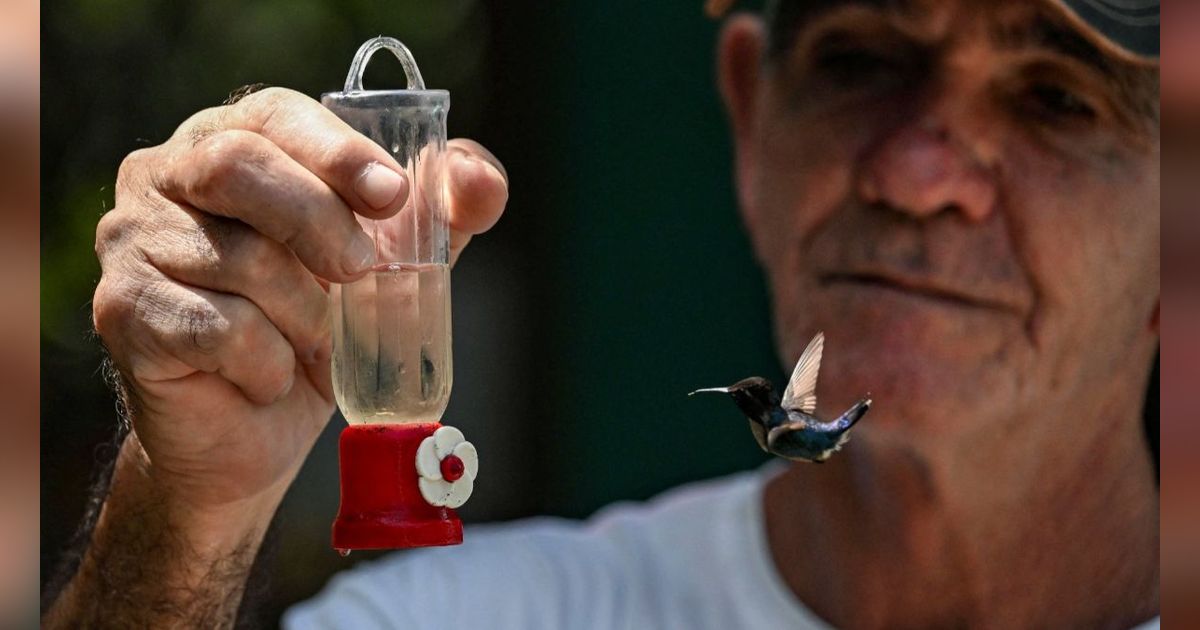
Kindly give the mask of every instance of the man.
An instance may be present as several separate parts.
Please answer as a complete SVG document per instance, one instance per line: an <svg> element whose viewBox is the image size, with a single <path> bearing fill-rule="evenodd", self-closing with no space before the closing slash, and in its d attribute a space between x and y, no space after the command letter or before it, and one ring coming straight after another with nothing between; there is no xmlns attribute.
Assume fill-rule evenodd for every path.
<svg viewBox="0 0 1200 630"><path fill-rule="evenodd" d="M771 289L780 359L790 365L816 330L824 330L829 348L818 389L822 409L841 409L869 389L877 404L846 449L825 464L772 468L675 492L646 506L614 508L581 525L541 520L473 534L464 546L396 556L335 579L324 594L288 613L287 627L686 628L865 627L1132 627L1156 616L1158 608L1158 500L1155 469L1141 430L1140 412L1158 340L1159 204L1157 65L1138 25L1158 22L1098 3L944 1L875 2L779 0L763 19L742 14L726 22L719 46L719 81L733 126L740 208ZM322 283L353 278L366 266L351 211L373 217L394 211L407 187L383 154L303 96L272 89L192 117L167 144L130 155L120 171L116 209L101 222L96 246L105 271L95 299L96 325L122 373L133 430L120 452L109 493L78 571L48 615L47 625L229 625L267 523L332 409ZM454 253L498 218L506 195L503 169L482 147L460 141L450 172ZM276 285L305 287L281 295Z"/></svg>

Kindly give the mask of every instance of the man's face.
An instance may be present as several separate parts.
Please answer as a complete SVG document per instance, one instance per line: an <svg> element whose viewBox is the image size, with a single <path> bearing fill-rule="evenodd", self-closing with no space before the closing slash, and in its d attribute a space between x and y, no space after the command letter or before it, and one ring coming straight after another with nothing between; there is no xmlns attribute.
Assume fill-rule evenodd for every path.
<svg viewBox="0 0 1200 630"><path fill-rule="evenodd" d="M1159 183L1156 73L1102 55L1055 13L1035 3L940 2L898 10L844 2L806 18L783 50L760 66L723 58L725 94L734 119L742 210L773 295L777 341L788 370L812 335L824 329L828 340L818 393L823 415L837 413L870 390L877 402L873 431L919 429L925 436L978 426L1028 410L1075 402L1123 374L1145 375L1156 338L1159 267ZM739 85L739 70L755 76Z"/></svg>

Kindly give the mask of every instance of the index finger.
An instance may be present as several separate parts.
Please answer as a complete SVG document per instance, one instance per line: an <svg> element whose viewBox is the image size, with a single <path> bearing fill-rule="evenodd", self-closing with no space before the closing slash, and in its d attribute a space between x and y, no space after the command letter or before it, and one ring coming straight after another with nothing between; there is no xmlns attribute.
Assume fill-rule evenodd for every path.
<svg viewBox="0 0 1200 630"><path fill-rule="evenodd" d="M332 188L356 213L372 219L381 219L395 214L403 205L406 186L404 170L385 149L355 130L315 100L299 92L282 88L268 88L249 95L228 108L224 116L225 128L239 128L258 133L270 140L289 156Z"/></svg>
<svg viewBox="0 0 1200 630"><path fill-rule="evenodd" d="M404 171L385 149L356 131L326 108L304 94L280 88L269 88L245 97L234 106L235 122L246 125L275 143L292 158L315 174L340 195L358 213L371 218L384 218L397 212L404 202L405 181L391 182L390 175ZM447 199L449 207L451 263L456 260L470 238L491 228L503 212L508 196L508 179L504 167L493 154L477 142L459 138L447 142ZM375 206L375 202L387 198L387 202Z"/></svg>

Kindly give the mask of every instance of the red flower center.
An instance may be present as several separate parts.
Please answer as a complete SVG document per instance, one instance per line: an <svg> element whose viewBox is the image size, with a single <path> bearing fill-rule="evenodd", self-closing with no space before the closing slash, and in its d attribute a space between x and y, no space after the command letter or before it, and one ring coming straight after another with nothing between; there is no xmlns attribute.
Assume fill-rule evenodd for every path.
<svg viewBox="0 0 1200 630"><path fill-rule="evenodd" d="M456 455L450 454L441 460L440 465L440 469L443 479L449 482L454 482L461 478L465 471L465 466L462 460Z"/></svg>

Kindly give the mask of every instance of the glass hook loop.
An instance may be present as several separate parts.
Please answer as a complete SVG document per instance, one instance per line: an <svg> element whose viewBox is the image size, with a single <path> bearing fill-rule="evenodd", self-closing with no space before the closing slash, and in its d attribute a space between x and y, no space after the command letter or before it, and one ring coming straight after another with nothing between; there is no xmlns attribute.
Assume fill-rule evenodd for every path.
<svg viewBox="0 0 1200 630"><path fill-rule="evenodd" d="M373 54L381 49L387 49L394 55L401 64L407 78L407 90L425 90L425 84L413 56L406 46L398 40L391 37L380 36L369 40L362 44L355 55L345 82L344 92L363 91L362 79L367 65Z"/></svg>

